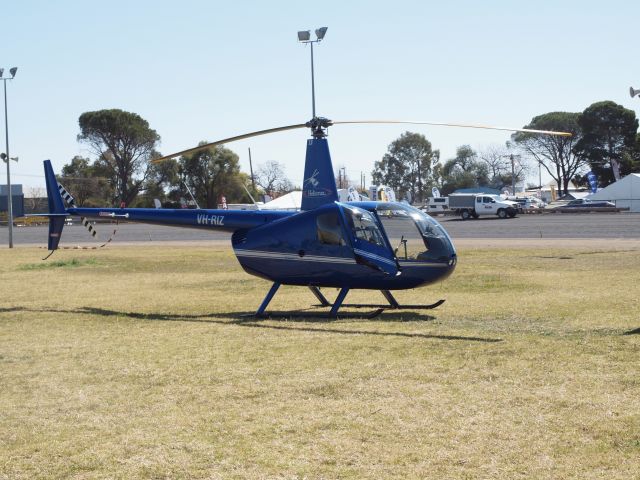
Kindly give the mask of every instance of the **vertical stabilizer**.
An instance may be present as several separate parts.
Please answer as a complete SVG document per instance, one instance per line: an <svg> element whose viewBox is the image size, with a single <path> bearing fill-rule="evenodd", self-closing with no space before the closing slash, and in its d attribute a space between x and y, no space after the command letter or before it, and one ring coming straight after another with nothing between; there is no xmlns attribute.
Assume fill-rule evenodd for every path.
<svg viewBox="0 0 640 480"><path fill-rule="evenodd" d="M47 193L49 212L49 223L48 250L57 250L65 220L67 212L66 211L51 164L50 160L45 160L44 165Z"/></svg>
<svg viewBox="0 0 640 480"><path fill-rule="evenodd" d="M311 210L328 203L332 203L338 200L338 197L332 163L326 138L315 138L307 140L307 144L301 208L303 211L307 210Z"/></svg>

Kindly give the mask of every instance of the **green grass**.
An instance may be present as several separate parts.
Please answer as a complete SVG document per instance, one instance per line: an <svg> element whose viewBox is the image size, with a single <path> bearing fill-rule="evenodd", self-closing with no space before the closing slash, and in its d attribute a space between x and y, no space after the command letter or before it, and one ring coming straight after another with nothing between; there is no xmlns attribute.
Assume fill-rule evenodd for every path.
<svg viewBox="0 0 640 480"><path fill-rule="evenodd" d="M450 279L437 286L397 293L405 303L428 303L444 297L448 302L431 312L387 312L373 320L253 320L240 315L255 310L270 285L241 271L229 248L111 247L90 253L59 251L39 268L42 249L0 249L0 478L13 478L549 478L638 478L640 474L640 293L640 249L623 252L589 248L461 250L458 268ZM273 300L272 309L305 308L316 301L307 289L283 286ZM383 301L379 292L354 292L349 301Z"/></svg>
<svg viewBox="0 0 640 480"><path fill-rule="evenodd" d="M39 270L55 268L62 268L77 267L85 265L96 265L97 263L96 258L77 259L79 258L72 258L67 260L47 261L41 261L38 263L32 263L20 265L20 270Z"/></svg>

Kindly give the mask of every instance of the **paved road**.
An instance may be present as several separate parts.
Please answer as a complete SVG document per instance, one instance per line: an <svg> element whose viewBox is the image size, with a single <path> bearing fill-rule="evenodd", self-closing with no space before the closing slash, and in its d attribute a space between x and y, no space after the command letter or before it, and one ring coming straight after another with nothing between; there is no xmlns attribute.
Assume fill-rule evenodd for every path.
<svg viewBox="0 0 640 480"><path fill-rule="evenodd" d="M493 217L465 221L452 217L441 217L437 218L453 238L603 238L640 239L640 214L626 213L589 213L587 214L564 214L522 215L516 218L503 220ZM218 240L229 241L230 234L203 230L136 224L119 224L114 241L120 242L179 241L199 241ZM14 245L46 245L47 227L14 227ZM88 233L82 225L66 226L63 233L61 245L71 245L93 242ZM116 227L115 225L97 224L99 238L103 241L107 239ZM8 229L0 226L0 249L8 246Z"/></svg>
<svg viewBox="0 0 640 480"><path fill-rule="evenodd" d="M486 217L475 220L464 221L456 217L436 217L453 238L607 238L640 239L640 213L617 213L538 214L522 215L512 219L500 219L496 217Z"/></svg>

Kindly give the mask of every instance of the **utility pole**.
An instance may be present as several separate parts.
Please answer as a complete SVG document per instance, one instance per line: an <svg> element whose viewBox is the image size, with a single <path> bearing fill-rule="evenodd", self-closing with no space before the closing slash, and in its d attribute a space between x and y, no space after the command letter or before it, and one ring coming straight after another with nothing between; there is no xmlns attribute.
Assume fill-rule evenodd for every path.
<svg viewBox="0 0 640 480"><path fill-rule="evenodd" d="M515 197L516 194L515 187L515 166L514 155L512 154L511 153L510 157L512 173L512 193Z"/></svg>
<svg viewBox="0 0 640 480"><path fill-rule="evenodd" d="M509 158L511 163L512 185L512 195L516 196L516 182L515 165L516 159L520 160L521 156L522 155L517 155L512 154L508 155L502 155L504 156L502 157Z"/></svg>
<svg viewBox="0 0 640 480"><path fill-rule="evenodd" d="M539 173L539 198L542 199L542 191L541 174L541 170L542 162L540 161L538 161Z"/></svg>

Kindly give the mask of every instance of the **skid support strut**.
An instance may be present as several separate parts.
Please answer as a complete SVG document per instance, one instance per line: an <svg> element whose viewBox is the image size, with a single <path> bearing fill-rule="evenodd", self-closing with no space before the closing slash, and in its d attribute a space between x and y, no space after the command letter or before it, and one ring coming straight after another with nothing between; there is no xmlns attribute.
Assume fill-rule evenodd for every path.
<svg viewBox="0 0 640 480"><path fill-rule="evenodd" d="M310 286L308 287L320 303L320 306L327 307L327 306L331 306L331 304L321 292L319 288L315 286Z"/></svg>
<svg viewBox="0 0 640 480"><path fill-rule="evenodd" d="M332 317L337 317L337 314L338 310L342 304L346 296L349 291L349 288L345 287L343 287L340 291L331 309L329 316Z"/></svg>
<svg viewBox="0 0 640 480"><path fill-rule="evenodd" d="M305 318L329 318L334 319L341 318L365 318L369 319L379 315L383 310L382 308L366 313L357 313L349 312L338 315L338 311L343 304L345 298L349 291L348 287L342 288L333 304L329 302L326 298L320 291L318 287L310 286L309 288L316 297L321 302L321 306L326 307L331 306L330 312L302 312L298 311L282 312L266 312L267 307L277 291L281 284L275 281L254 316L260 318L289 318L294 317Z"/></svg>
<svg viewBox="0 0 640 480"><path fill-rule="evenodd" d="M279 288L281 284L275 281L267 294L262 303L258 309L255 315L257 317L263 317L265 310Z"/></svg>

